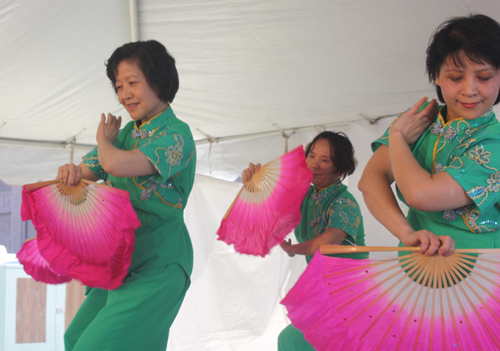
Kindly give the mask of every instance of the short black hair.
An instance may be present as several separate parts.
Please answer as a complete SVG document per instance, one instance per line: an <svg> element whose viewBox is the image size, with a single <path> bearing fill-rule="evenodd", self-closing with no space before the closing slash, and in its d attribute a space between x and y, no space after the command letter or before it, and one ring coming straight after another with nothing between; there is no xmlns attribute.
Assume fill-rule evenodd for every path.
<svg viewBox="0 0 500 351"><path fill-rule="evenodd" d="M459 17L452 18L444 22L437 28L432 36L427 50L426 69L430 82L434 82L438 76L441 68L449 57L456 66L463 67L463 59L466 58L475 63L480 64L489 63L499 70L500 66L500 26L498 22L487 16L478 14ZM436 85L437 94L440 101L445 102L442 93L440 86ZM495 102L496 105L500 100L500 93Z"/></svg>
<svg viewBox="0 0 500 351"><path fill-rule="evenodd" d="M106 73L112 84L113 88L117 93L116 84L116 77L118 66L123 60L129 60L137 63L151 88L155 91L159 99L170 104L173 101L179 87L179 80L174 58L169 54L164 45L154 40L148 41L141 41L128 43L116 49L106 63Z"/></svg>
<svg viewBox="0 0 500 351"><path fill-rule="evenodd" d="M307 157L317 141L321 139L325 139L329 142L331 149L331 159L336 169L340 176L341 181L354 172L357 164L357 161L354 156L354 149L351 142L345 134L341 132L336 132L326 131L317 135L306 147L305 153Z"/></svg>

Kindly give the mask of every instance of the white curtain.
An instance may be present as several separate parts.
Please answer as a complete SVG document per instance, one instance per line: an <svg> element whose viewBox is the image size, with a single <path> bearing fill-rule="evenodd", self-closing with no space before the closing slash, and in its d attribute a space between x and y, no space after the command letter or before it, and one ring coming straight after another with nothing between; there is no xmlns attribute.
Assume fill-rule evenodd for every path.
<svg viewBox="0 0 500 351"><path fill-rule="evenodd" d="M240 254L234 251L233 247L217 239L216 232L225 213L236 196L241 184L223 181L198 174L185 213L185 218L194 247L194 270L191 278L192 282L178 316L171 329L167 351L174 351L234 351L276 350L278 333L288 324L285 308L278 303L304 270L306 265L304 256L288 257L279 247L275 247L269 255L263 258Z"/></svg>

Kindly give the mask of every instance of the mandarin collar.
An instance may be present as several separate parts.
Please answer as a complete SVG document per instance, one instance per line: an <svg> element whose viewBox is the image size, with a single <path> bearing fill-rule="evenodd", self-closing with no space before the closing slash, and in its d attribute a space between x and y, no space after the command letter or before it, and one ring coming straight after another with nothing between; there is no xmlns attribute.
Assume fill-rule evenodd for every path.
<svg viewBox="0 0 500 351"><path fill-rule="evenodd" d="M138 126L137 121L135 121L134 125L134 129L138 131L142 129L146 130L150 130L156 127L162 122L169 119L170 118L174 115L171 106L169 106L169 107L155 116L151 118L147 121L142 123Z"/></svg>
<svg viewBox="0 0 500 351"><path fill-rule="evenodd" d="M469 126L475 128L488 124L491 120L495 118L495 113L493 112L493 108L491 108L484 113L484 114L477 118L472 120L465 120L464 118L460 118L452 120L453 121L446 122L442 114L443 110L447 108L446 105L440 109L438 117L435 122L439 124L446 129L447 126L456 124L459 122L465 121Z"/></svg>
<svg viewBox="0 0 500 351"><path fill-rule="evenodd" d="M319 191L318 192L315 188L313 194L319 195L322 198L328 195L336 193L339 189L342 184L341 180L339 179L338 181L327 187Z"/></svg>

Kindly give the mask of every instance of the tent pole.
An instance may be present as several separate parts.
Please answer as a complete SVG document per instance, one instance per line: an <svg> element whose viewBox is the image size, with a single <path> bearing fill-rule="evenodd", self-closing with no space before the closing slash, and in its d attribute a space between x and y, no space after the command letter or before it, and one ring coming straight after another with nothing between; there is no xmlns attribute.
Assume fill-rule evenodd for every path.
<svg viewBox="0 0 500 351"><path fill-rule="evenodd" d="M75 148L76 138L74 139L70 142L70 162L68 163L73 164L74 162L74 152Z"/></svg>
<svg viewBox="0 0 500 351"><path fill-rule="evenodd" d="M134 42L140 40L139 31L138 7L137 1L138 0L129 0L130 21L131 31L131 41Z"/></svg>

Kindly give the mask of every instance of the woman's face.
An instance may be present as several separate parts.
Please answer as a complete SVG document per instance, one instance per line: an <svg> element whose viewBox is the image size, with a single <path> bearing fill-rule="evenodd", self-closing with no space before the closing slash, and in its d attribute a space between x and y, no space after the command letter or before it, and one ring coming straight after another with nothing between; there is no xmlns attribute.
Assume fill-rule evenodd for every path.
<svg viewBox="0 0 500 351"><path fill-rule="evenodd" d="M500 90L500 72L489 63L479 64L472 62L465 57L463 59L464 67L456 66L450 58L443 64L437 77L435 83L441 87L443 97L447 106L447 122L459 118L463 118L467 120L473 120L481 116L491 108L496 100Z"/></svg>
<svg viewBox="0 0 500 351"><path fill-rule="evenodd" d="M323 189L335 183L339 179L339 175L332 161L331 149L329 141L326 139L318 139L308 154L306 161L308 169L313 173L313 177L312 182L315 186L317 190Z"/></svg>
<svg viewBox="0 0 500 351"><path fill-rule="evenodd" d="M158 98L156 93L149 85L142 71L135 61L127 60L122 60L117 67L116 82L116 86L118 98L120 102L129 113L132 119L136 121L139 120L145 122L163 111L169 105Z"/></svg>

